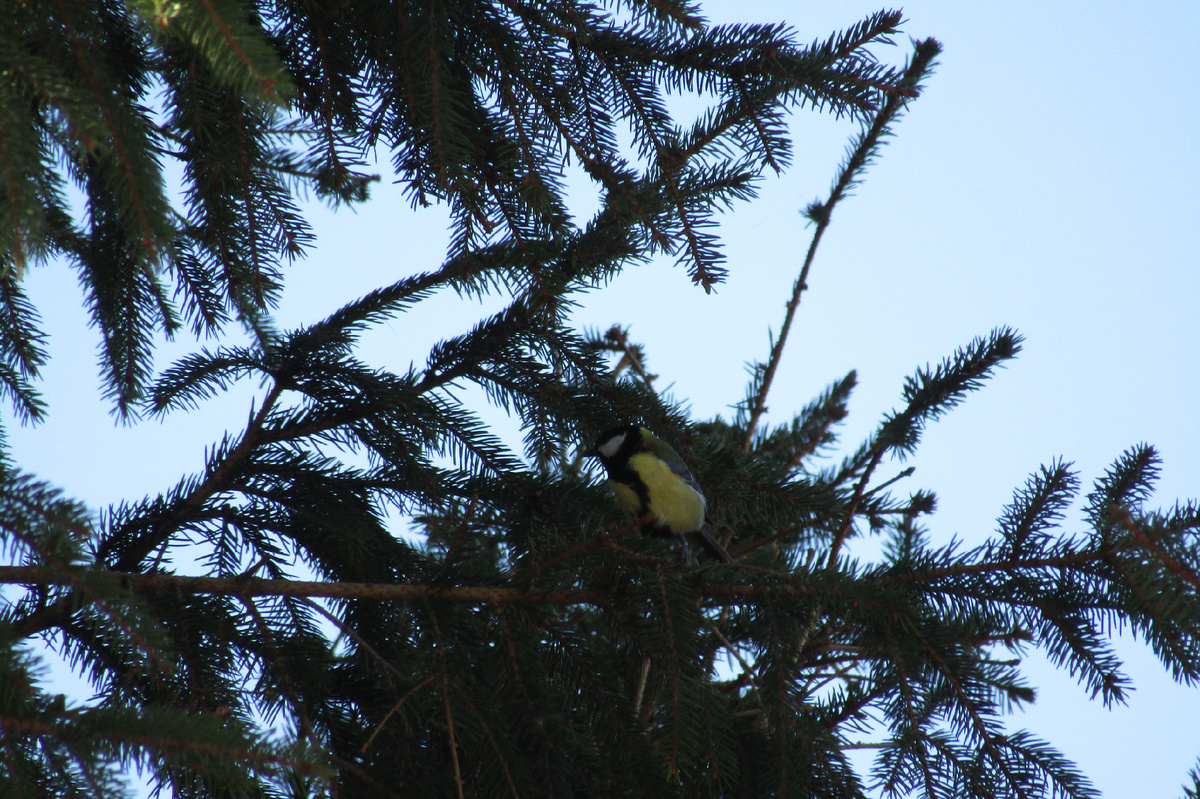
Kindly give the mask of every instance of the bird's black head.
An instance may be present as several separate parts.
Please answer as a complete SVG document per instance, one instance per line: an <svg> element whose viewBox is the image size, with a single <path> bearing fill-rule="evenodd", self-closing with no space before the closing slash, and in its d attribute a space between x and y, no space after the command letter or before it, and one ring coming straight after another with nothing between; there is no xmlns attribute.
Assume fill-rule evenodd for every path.
<svg viewBox="0 0 1200 799"><path fill-rule="evenodd" d="M622 462L638 451L641 441L642 431L638 425L628 425L607 430L599 436L594 446L583 453L585 457L594 457L598 459L607 467L611 464Z"/></svg>

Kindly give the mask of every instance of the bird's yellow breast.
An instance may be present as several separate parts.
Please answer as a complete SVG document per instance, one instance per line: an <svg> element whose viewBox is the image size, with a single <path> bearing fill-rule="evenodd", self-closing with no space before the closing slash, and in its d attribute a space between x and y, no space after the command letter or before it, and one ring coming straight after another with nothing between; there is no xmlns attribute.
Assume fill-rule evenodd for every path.
<svg viewBox="0 0 1200 799"><path fill-rule="evenodd" d="M617 481L609 481L619 505L628 514L639 518L648 514L654 517L653 526L660 528L668 528L670 532L678 534L691 532L698 529L703 525L705 511L705 498L657 457L649 453L637 453L629 458L629 466L647 487L647 500L644 504L636 488Z"/></svg>

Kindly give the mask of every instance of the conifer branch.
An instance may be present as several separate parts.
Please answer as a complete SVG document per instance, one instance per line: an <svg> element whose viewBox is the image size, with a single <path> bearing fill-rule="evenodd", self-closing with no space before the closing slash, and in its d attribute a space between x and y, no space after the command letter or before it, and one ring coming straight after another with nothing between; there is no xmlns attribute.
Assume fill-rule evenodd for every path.
<svg viewBox="0 0 1200 799"><path fill-rule="evenodd" d="M338 629L339 633L348 637L370 657L382 667L384 673L393 676L407 678L407 676L401 672L390 662L386 659L352 627L316 602L307 596L295 596L299 601L314 610Z"/></svg>
<svg viewBox="0 0 1200 799"><path fill-rule="evenodd" d="M1143 514L1158 466L1149 447L1127 454L1089 494L1087 535L1054 534L1077 485L1062 462L1040 472L1001 514L998 537L962 554L955 543L933 551L916 517L933 509L931 493L895 500L881 462L915 452L922 430L1019 349L1019 336L1003 328L906 381L903 403L843 465L811 473L804 464L833 443L855 379L848 374L783 426L766 431L767 400L833 211L855 188L938 54L935 40L919 42L903 70L878 62L870 48L889 43L901 13L885 10L805 47L787 25L707 25L687 0L533 3L517 0L263 5L255 0L114 4L16 3L0 39L11 81L0 86L0 250L0 391L36 416L32 378L45 360L36 310L19 288L21 262L72 258L103 340L107 390L123 413L144 389L150 413L185 412L249 379L267 383L247 422L206 452L205 468L163 493L111 507L98 518L15 470L0 481L0 585L17 597L0 616L0 685L5 686L0 783L32 795L105 795L134 758L182 793L386 795L849 795L861 791L846 750L879 746L875 773L885 792L1009 799L1043 793L1092 795L1070 764L1035 739L1003 733L1001 713L1030 696L1013 661L992 657L992 648L1030 641L1109 702L1125 685L1107 629L1129 623L1182 683L1199 674L1197 508ZM682 568L655 543L601 523L612 503L580 478L571 443L614 415L639 421L673 439L692 424L685 411L657 394L642 351L618 326L607 338L570 332L566 309L631 264L668 250L708 290L725 272L714 214L791 161L790 112L808 106L862 122L826 197L804 211L814 226L782 322L731 423L700 423L685 452L707 491L713 531L741 545L738 564ZM413 203L448 206L451 244L443 264L377 290L290 334L274 331L267 313L282 291L281 265L312 240L294 197L308 188L333 203L366 200L364 177L350 169L377 148ZM360 335L445 289L476 300L507 294L507 308L433 347L424 365L393 373L358 358ZM194 331L216 334L237 318L252 343L192 354L151 381L155 326L175 330L177 301ZM53 647L96 687L100 707L69 711L38 682L41 645ZM521 423L525 459L514 452L455 389L470 384ZM859 566L839 556L865 522L890 534L881 562ZM602 207L579 225L561 166L579 162ZM850 730L869 718L887 729L882 744L857 743ZM741 672L718 682L710 670L723 647ZM71 178L85 187L87 208L73 211L64 194ZM708 106L692 119L675 114L681 94ZM295 85L297 104L276 107Z"/></svg>
<svg viewBox="0 0 1200 799"><path fill-rule="evenodd" d="M20 219L21 207L20 201L25 191L14 167L13 160L14 154L10 149L9 139L4 126L0 126L0 166L3 176L4 197L8 200L9 207L7 216L11 219ZM21 225L13 224L11 228L11 242L7 248L13 261L12 267L18 277L23 276L26 266L26 247ZM11 277L7 274L9 265L5 263L1 268L0 279L6 281Z"/></svg>
<svg viewBox="0 0 1200 799"><path fill-rule="evenodd" d="M567 122L563 120L560 110L523 72L518 74L522 87L539 104L539 109L554 126L569 152L573 152L590 177L604 186L606 191L620 199L624 207L633 212L641 224L645 227L653 241L667 241L667 235L662 230L653 212L646 208L630 190L630 182L615 170L610 162L597 156L572 131ZM590 125L595 125L593 104L589 102L584 107ZM594 141L599 138L599 131L593 126L590 138ZM579 59L577 50L574 58Z"/></svg>
<svg viewBox="0 0 1200 799"><path fill-rule="evenodd" d="M611 376L614 381L619 375L623 368L627 366L635 371L649 392L654 392L653 381L658 376L647 373L643 364L643 353L641 345L632 345L628 340L628 330L622 328L618 325L614 325L605 333L605 340L612 342L614 350L622 352L622 356L612 370Z"/></svg>
<svg viewBox="0 0 1200 799"><path fill-rule="evenodd" d="M123 572L136 567L146 557L167 540L181 521L201 511L208 500L223 488L227 480L255 450L265 422L283 390L282 384L275 382L258 412L251 420L242 438L223 461L186 497L175 506L173 513L164 518L160 517L152 528L126 544L112 566L114 572ZM66 622L78 602L78 591L73 591L51 604L37 609L13 622L14 633L19 639L31 636ZM97 560L102 561L116 550L115 539L110 538L98 547Z"/></svg>
<svg viewBox="0 0 1200 799"><path fill-rule="evenodd" d="M859 479L855 484L852 496L841 516L841 520L831 542L826 562L826 569L831 573L836 571L838 558L840 550L853 528L854 521L865 495L866 487L887 449L881 442L877 441Z"/></svg>
<svg viewBox="0 0 1200 799"><path fill-rule="evenodd" d="M758 689L756 678L757 668L746 661L737 647L729 641L717 626L709 625L710 632L714 635L725 649L737 660L743 671L741 676L735 679L736 683L747 683Z"/></svg>
<svg viewBox="0 0 1200 799"><path fill-rule="evenodd" d="M106 126L110 144L114 149L119 170L125 189L133 203L134 215L138 222L142 236L140 244L152 260L157 255L157 244L148 216L145 200L135 178L140 171L131 160L125 139L119 128L110 102L113 98L99 87L95 81L100 71L91 63L80 40L77 28L63 0L53 0L61 17L78 64L79 71ZM97 142L84 142L87 149L94 151Z"/></svg>
<svg viewBox="0 0 1200 799"><path fill-rule="evenodd" d="M71 587L71 593L51 605L40 608L29 616L13 624L17 639L33 633L26 633L22 627L29 619L42 613L51 618L58 616L64 609L80 604L93 605L150 660L154 662L156 667L168 672L172 670L172 666L155 647L145 640L123 615L101 596L94 586L80 577L77 570L72 568L60 558L47 551L36 541L23 534L23 531L10 528L7 532L18 539L48 565L29 567L0 567L0 569L21 568L41 569L45 572L58 575L62 582L40 584L44 585L55 584Z"/></svg>
<svg viewBox="0 0 1200 799"><path fill-rule="evenodd" d="M658 596L661 601L661 609L664 623L662 627L666 634L668 656L666 669L671 682L671 716L674 721L670 726L672 737L672 741L667 760L672 769L676 768L676 762L680 749L680 742L679 738L682 712L680 691L679 654L676 638L675 624L672 619L671 603L663 577L662 568L656 568L656 575L658 589Z"/></svg>
<svg viewBox="0 0 1200 799"><path fill-rule="evenodd" d="M203 8L208 18L215 27L221 40L242 65L259 83L264 94L270 96L275 94L276 78L268 78L259 70L258 66L248 54L242 43L232 31L229 24L222 16L210 0L200 0L200 4Z"/></svg>
<svg viewBox="0 0 1200 799"><path fill-rule="evenodd" d="M598 537L577 544L538 564L530 578L531 582L535 580L543 573L553 566L566 561L593 548L604 545L603 537Z"/></svg>
<svg viewBox="0 0 1200 799"><path fill-rule="evenodd" d="M314 743L320 743L301 701L298 692L270 628L251 596L239 595L238 599L254 621L255 626L262 637L263 644L273 663L275 671L278 675L288 702L297 721L302 735Z"/></svg>
<svg viewBox="0 0 1200 799"><path fill-rule="evenodd" d="M926 793L930 797L936 796L933 771L926 757L926 750L924 744L926 737L914 706L917 699L916 692L905 667L905 660L898 645L893 631L889 629L885 633L890 651L891 659L895 666L900 704L903 709L903 723L907 726L902 735L910 740L909 747L915 749ZM892 724L895 731L900 726L899 719ZM888 784L887 788L894 792L895 786Z"/></svg>
<svg viewBox="0 0 1200 799"><path fill-rule="evenodd" d="M643 699L652 663L651 658L647 656L643 658L637 683L633 699L633 708L635 713L640 720L644 722L648 719L649 712L649 708L644 712L642 708Z"/></svg>
<svg viewBox="0 0 1200 799"><path fill-rule="evenodd" d="M1009 785L1020 791L1021 780L1013 772L999 750L999 743L1003 740L1002 735L998 741L997 733L987 724L980 714L980 709L976 701L966 691L959 677L948 665L940 652L924 637L918 635L920 642L929 654L932 660L959 699L959 706L966 710L976 735L983 744L982 748L988 755L997 768L1002 771Z"/></svg>
<svg viewBox="0 0 1200 799"><path fill-rule="evenodd" d="M1158 542L1147 537L1145 533L1133 520L1129 511L1124 508L1119 508L1115 511L1118 524L1129 533L1130 539L1146 549L1169 569L1174 574L1200 592L1200 575L1173 557Z"/></svg>
<svg viewBox="0 0 1200 799"><path fill-rule="evenodd" d="M980 575L997 572L1010 573L1047 569L1066 570L1090 563L1110 560L1122 547L1115 545L1091 549L1087 549L1060 555L1041 557L1014 558L996 561L976 562L958 562L941 568L925 568L906 573L889 575L880 578L882 583L897 584L922 583L931 584L947 578Z"/></svg>
<svg viewBox="0 0 1200 799"><path fill-rule="evenodd" d="M508 759L504 754L487 721L487 716L469 698L464 695L464 701L474 715L502 769L508 788L512 795L513 799L520 799L520 793L517 788L513 774L513 769Z"/></svg>
<svg viewBox="0 0 1200 799"><path fill-rule="evenodd" d="M604 604L620 594L614 590L597 588L547 589L463 585L324 582L261 578L249 576L209 577L104 570L96 573L130 591L184 594L205 594L243 597L266 596L371 600L404 602L425 601L461 602L471 604L543 604L547 605ZM872 580L881 585L925 584L930 590L945 579L989 574L1074 569L1090 563L1107 561L1123 550L1153 549L1152 545L1133 539L1123 543L1044 557L1016 558L982 562L961 562L938 568L926 568L906 573L877 575ZM781 572L738 563L738 569L783 581L776 586L730 583L696 583L694 592L716 602L765 599L775 594L807 595L813 591L817 585ZM48 566L0 566L0 584L73 586L85 579L88 571ZM597 546L600 542L590 540L570 549L548 561L549 565ZM1182 577L1190 582L1190 571L1180 565Z"/></svg>
<svg viewBox="0 0 1200 799"><path fill-rule="evenodd" d="M316 761L286 757L266 751L253 749L241 749L226 745L208 743L203 741L159 734L128 732L109 728L97 733L103 738L113 742L155 751L218 756L251 764L254 768L283 767L301 774L323 776L327 771ZM60 723L0 715L0 729L6 733L4 737L7 746L11 733L66 739L72 738L71 724L67 722ZM86 715L98 715L101 711L90 714L85 711L75 714L77 720Z"/></svg>
<svg viewBox="0 0 1200 799"><path fill-rule="evenodd" d="M890 126L905 108L909 100L905 92L896 91L889 94L870 125L859 136L825 202L811 204L805 213L815 226L799 275L794 283L791 296L785 307L784 319L761 373L756 376L757 390L748 404L749 410L742 445L743 452L749 452L760 418L766 410L766 403L802 294L807 288L808 275L822 237L830 222L834 208L862 178L863 171L874 159L884 139L891 134ZM898 87L919 93L920 82L928 73L941 47L937 40L927 39L916 43L913 59L905 70Z"/></svg>
<svg viewBox="0 0 1200 799"><path fill-rule="evenodd" d="M261 445L265 424L284 390L284 384L275 381L271 386L258 411L251 419L240 440L217 466L209 470L205 478L173 511L167 518L160 519L153 529L122 549L118 558L112 565L115 572L127 571L134 568L167 538L171 535L182 520L201 510L208 501L226 486L230 478L257 449ZM97 558L103 560L113 549L111 540L100 547Z"/></svg>
<svg viewBox="0 0 1200 799"><path fill-rule="evenodd" d="M439 671L431 674L408 690L392 707L384 717L375 727L371 734L361 747L360 754L365 755L369 752L375 739L391 719L414 694L434 681L444 679L444 672Z"/></svg>
<svg viewBox="0 0 1200 799"><path fill-rule="evenodd" d="M242 597L269 596L372 600L402 602L453 602L473 604L536 604L553 605L600 604L613 598L612 590L593 588L567 589L522 589L493 586L327 582L270 579L240 576L227 578L121 572L100 572L124 588L135 591L222 595ZM44 566L0 566L0 584L71 586L79 578L72 574ZM27 631L15 624L22 638L45 628Z"/></svg>
<svg viewBox="0 0 1200 799"><path fill-rule="evenodd" d="M375 779L356 762L336 755L330 755L331 764L362 781L373 791L375 796L385 796L394 799L407 799L407 795L403 795L394 790L391 786L386 785Z"/></svg>

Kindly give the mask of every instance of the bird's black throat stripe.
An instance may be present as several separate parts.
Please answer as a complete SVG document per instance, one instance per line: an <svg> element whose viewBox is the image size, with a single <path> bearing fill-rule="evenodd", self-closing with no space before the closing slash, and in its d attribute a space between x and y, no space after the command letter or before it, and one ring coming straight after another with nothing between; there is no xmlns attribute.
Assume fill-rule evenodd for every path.
<svg viewBox="0 0 1200 799"><path fill-rule="evenodd" d="M614 466L609 467L609 475L611 479L632 489L636 494L639 501L638 516L642 517L650 511L649 488L633 468L628 466L628 461L618 467Z"/></svg>

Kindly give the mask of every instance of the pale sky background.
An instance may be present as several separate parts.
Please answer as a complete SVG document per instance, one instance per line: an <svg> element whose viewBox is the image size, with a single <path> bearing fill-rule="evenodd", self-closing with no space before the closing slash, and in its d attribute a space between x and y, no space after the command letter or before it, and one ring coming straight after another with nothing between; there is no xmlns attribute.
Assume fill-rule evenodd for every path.
<svg viewBox="0 0 1200 799"><path fill-rule="evenodd" d="M1155 506L1200 497L1200 70L1194 52L1200 14L1198 2L978 2L923 0L903 5L906 21L896 47L876 51L895 64L907 53L907 37L935 36L946 46L937 70L855 195L838 207L817 257L771 399L769 422L785 421L829 383L855 368L860 380L843 434L843 451L851 450L897 405L903 378L999 325L1012 325L1027 338L1023 353L984 388L925 433L912 476L896 490L933 489L939 511L927 521L935 546L956 537L971 547L993 534L995 518L1030 473L1058 456L1074 462L1086 488L1130 445L1149 441L1165 459ZM623 324L648 350L650 371L701 420L730 411L744 391L746 361L764 358L809 238L799 209L826 194L854 125L803 112L795 118L796 158L790 170L723 219L731 277L714 295L705 295L667 260L631 270L589 297L576 316L580 328ZM31 270L26 283L46 322L52 358L43 382L51 420L37 428L20 428L4 410L15 463L96 508L161 491L202 466L204 448L243 424L255 386L243 386L193 414L117 427L99 397L95 334L87 329L74 274L58 264ZM1034 653L1025 661L1039 700L1009 721L1059 746L1109 798L1176 797L1200 751L1200 689L1176 686L1144 644L1124 638L1120 649L1136 688L1127 705L1106 709ZM285 328L314 321L379 285L441 263L445 212L412 212L395 186L379 185L371 203L353 212L311 208L318 248L290 270L279 322ZM500 302L481 306L446 295L373 331L364 340L365 358L398 369L423 362L432 340L465 331ZM789 21L808 42L851 25L880 7L855 0L813 4L724 0L702 4L712 21ZM163 350L163 366L195 345L182 340ZM1064 530L1082 530L1076 506Z"/></svg>

